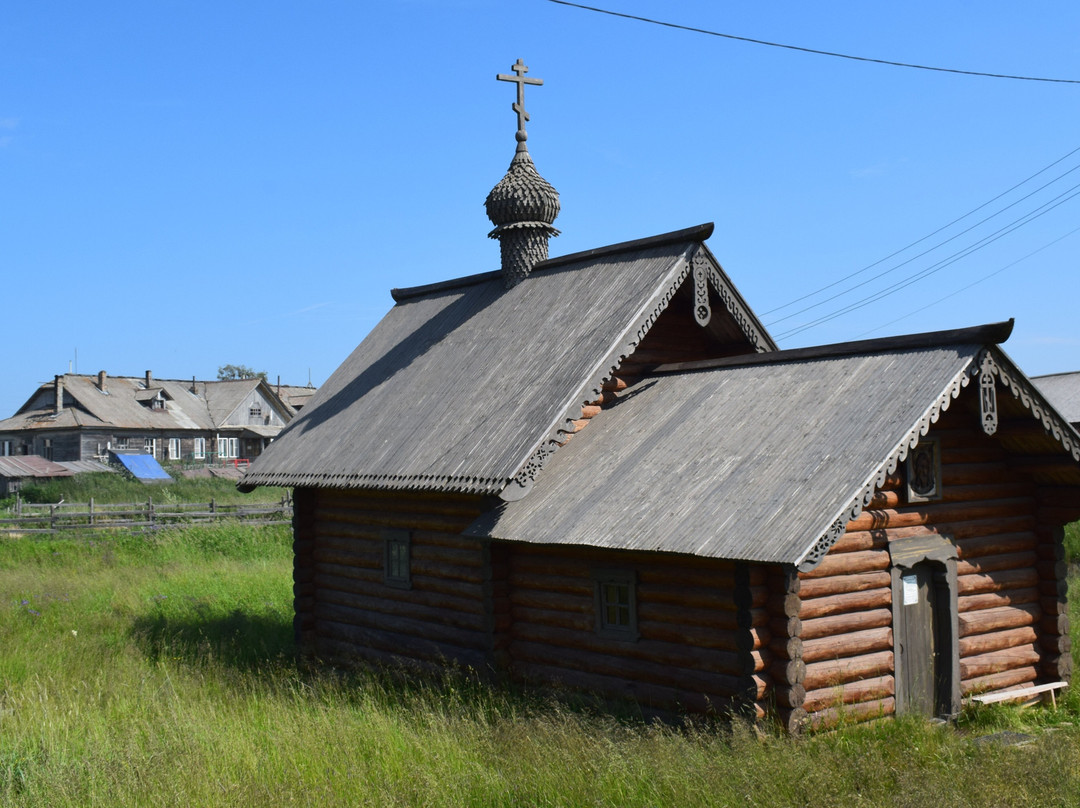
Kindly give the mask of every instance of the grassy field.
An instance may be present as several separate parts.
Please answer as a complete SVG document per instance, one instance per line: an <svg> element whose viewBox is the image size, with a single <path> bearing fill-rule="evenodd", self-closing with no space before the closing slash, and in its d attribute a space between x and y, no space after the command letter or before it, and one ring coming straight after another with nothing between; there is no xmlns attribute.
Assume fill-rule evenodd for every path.
<svg viewBox="0 0 1080 808"><path fill-rule="evenodd" d="M965 713L955 727L934 727L916 721L885 721L797 739L740 725L701 724L677 728L641 722L630 708L615 717L591 708L588 699L478 683L467 671L435 681L406 681L373 673L343 673L296 662L291 629L291 540L288 529L225 525L138 537L124 535L0 541L0 805L12 806L497 806L1080 806L1080 697L1069 693L1057 711L995 708ZM1003 731L1029 734L1033 742L1012 747L987 738ZM1080 542L1075 528L1070 533L1071 553Z"/></svg>
<svg viewBox="0 0 1080 808"><path fill-rule="evenodd" d="M236 489L236 480L208 477L178 477L170 483L159 485L146 485L121 473L80 473L70 478L60 478L42 483L29 485L20 493L24 501L32 503L56 503L60 501L86 503L92 498L98 503L132 503L145 502L149 496L157 503L164 504L182 502L208 502L213 498L218 504L266 503L278 502L287 489L263 487L249 493L242 493ZM0 499L0 509L9 508L14 504L14 496Z"/></svg>

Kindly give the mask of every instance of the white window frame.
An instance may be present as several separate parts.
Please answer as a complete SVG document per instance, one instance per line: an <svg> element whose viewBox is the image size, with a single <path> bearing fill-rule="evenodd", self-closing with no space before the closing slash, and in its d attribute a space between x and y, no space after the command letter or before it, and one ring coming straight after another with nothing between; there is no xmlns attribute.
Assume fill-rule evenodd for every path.
<svg viewBox="0 0 1080 808"><path fill-rule="evenodd" d="M217 437L218 451L218 455L220 459L235 459L239 457L239 439L235 437Z"/></svg>
<svg viewBox="0 0 1080 808"><path fill-rule="evenodd" d="M181 438L177 437L170 437L168 440L168 460L177 460L181 459L182 451Z"/></svg>
<svg viewBox="0 0 1080 808"><path fill-rule="evenodd" d="M120 436L116 438L116 450L125 450L129 449L129 438L127 437Z"/></svg>
<svg viewBox="0 0 1080 808"><path fill-rule="evenodd" d="M204 459L206 452L206 441L205 437L194 437L193 456L196 459Z"/></svg>
<svg viewBox="0 0 1080 808"><path fill-rule="evenodd" d="M151 456L155 458L157 457L157 452L158 448L157 443L157 439L148 437L149 438L144 438L143 445L143 453Z"/></svg>

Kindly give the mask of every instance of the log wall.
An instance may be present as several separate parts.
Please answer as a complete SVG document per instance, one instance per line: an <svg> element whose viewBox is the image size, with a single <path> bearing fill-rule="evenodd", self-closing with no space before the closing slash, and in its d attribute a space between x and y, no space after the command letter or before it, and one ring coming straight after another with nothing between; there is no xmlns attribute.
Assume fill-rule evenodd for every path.
<svg viewBox="0 0 1080 808"><path fill-rule="evenodd" d="M931 531L952 536L956 547L960 691L962 696L1066 677L1071 671L1060 530L1040 521L1040 491L1011 465L1009 456L996 440L983 434L971 412L959 406L945 414L929 435L941 441L942 499L927 503L907 503L902 470L888 479L862 514L847 525L846 532L813 572L799 574L801 652L805 666L803 707L816 725L829 724L841 715L870 717L895 712L895 694L889 542Z"/></svg>
<svg viewBox="0 0 1080 808"><path fill-rule="evenodd" d="M647 553L503 543L492 545L492 565L507 575L505 584L495 580L496 645L519 678L560 681L571 686L634 699L653 708L724 712L741 703L752 702L765 689L764 662L759 643L747 628L756 615L764 616L768 594L761 571L740 570L731 562ZM597 632L595 581L591 571L597 568L626 570L636 575L637 640L606 637ZM747 594L737 602L735 591L741 587Z"/></svg>
<svg viewBox="0 0 1080 808"><path fill-rule="evenodd" d="M296 545L294 578L297 635L302 649L329 659L442 664L448 661L484 669L491 663L491 586L486 544L459 534L481 512L481 497L416 493L297 489L295 524ZM385 583L383 528L410 530L411 586L405 589Z"/></svg>

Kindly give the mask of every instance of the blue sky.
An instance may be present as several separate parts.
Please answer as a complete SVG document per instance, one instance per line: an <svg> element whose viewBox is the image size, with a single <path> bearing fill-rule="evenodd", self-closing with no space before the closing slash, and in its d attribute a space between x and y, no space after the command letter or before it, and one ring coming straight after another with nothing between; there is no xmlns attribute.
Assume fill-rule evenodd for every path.
<svg viewBox="0 0 1080 808"><path fill-rule="evenodd" d="M13 2L0 18L0 269L4 280L0 415L11 415L37 384L65 371L213 379L220 364L245 364L290 384L322 383L392 304L388 290L498 268L498 245L488 238L483 198L505 171L514 151L513 87L494 79L520 56L545 86L528 89L529 147L539 170L562 194L553 256L714 221L710 247L753 308L762 314L858 272L974 210L1080 147L1080 85L966 76L843 60L660 27L538 0L399 0L395 2ZM1016 330L1004 349L1031 375L1080 369L1078 321L1080 199L1067 200L1080 175L1080 151L960 222L819 295L762 317L784 347L966 326L1016 317ZM742 3L593 0L605 8L745 37L883 59L985 72L1080 80L1080 3ZM961 260L949 259L1027 216L1035 218ZM846 308L851 310L786 338L784 332ZM779 322L774 321L841 291L840 297ZM904 283L899 293L864 301Z"/></svg>

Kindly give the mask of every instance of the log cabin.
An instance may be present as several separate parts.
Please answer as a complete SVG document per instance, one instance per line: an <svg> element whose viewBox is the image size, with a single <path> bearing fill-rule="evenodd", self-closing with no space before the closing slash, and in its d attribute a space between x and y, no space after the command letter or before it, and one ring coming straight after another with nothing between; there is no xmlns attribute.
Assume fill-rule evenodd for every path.
<svg viewBox="0 0 1080 808"><path fill-rule="evenodd" d="M711 224L552 259L546 256L559 196L536 171L519 127L517 153L486 201L503 256L501 270L393 292L394 306L245 475L240 486L294 486L294 629L303 652L334 662L464 666L635 699L653 709L775 716L787 728L896 714L953 715L968 696L1069 680L1071 670L1062 528L1080 516L1080 436L1001 350L1012 323L780 351L705 243Z"/></svg>

